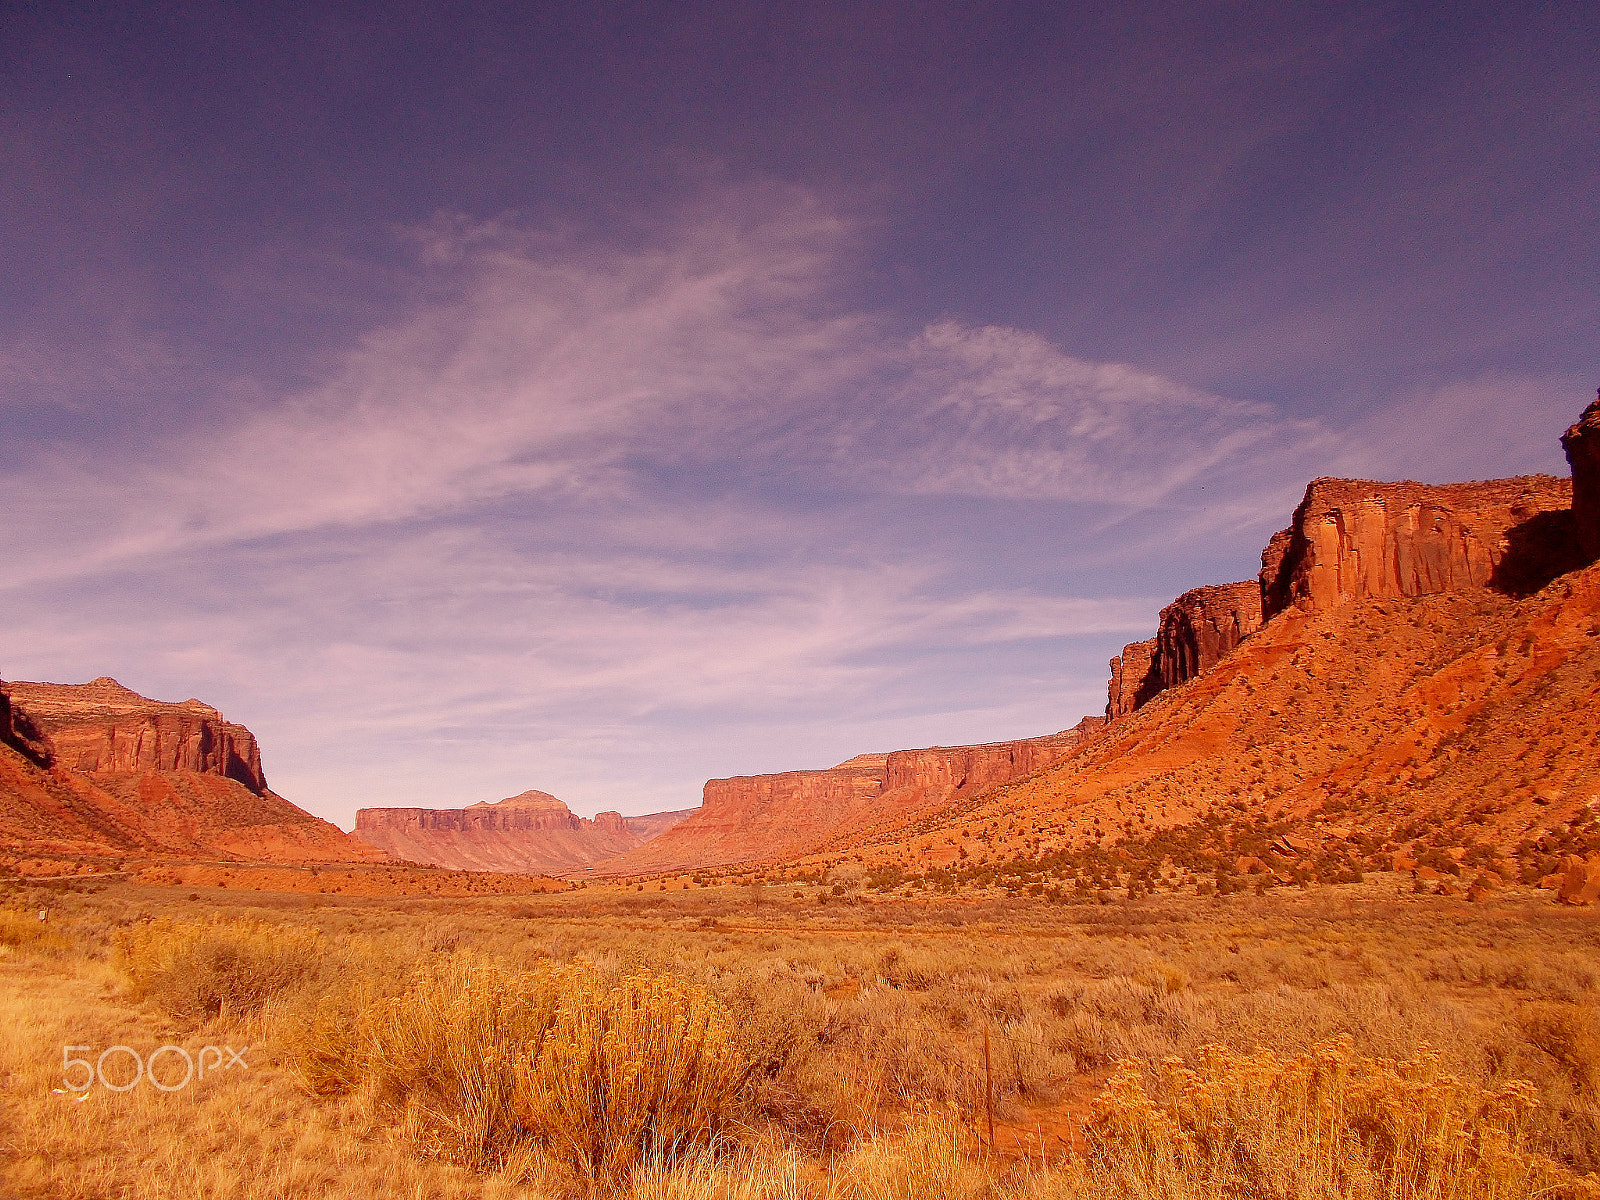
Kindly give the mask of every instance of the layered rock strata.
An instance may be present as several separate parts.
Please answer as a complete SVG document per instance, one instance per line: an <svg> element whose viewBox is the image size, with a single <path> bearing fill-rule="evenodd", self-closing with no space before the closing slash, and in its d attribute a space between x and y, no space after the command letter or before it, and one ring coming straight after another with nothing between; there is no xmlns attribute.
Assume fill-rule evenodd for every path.
<svg viewBox="0 0 1600 1200"><path fill-rule="evenodd" d="M601 812L593 820L575 815L560 799L540 791L530 791L498 802L482 802L458 809L370 808L358 811L355 834L362 840L403 860L454 869L547 874L572 873L638 846L677 823L685 814L655 814L629 819L616 812Z"/></svg>
<svg viewBox="0 0 1600 1200"><path fill-rule="evenodd" d="M1562 440L1574 469L1573 481L1543 475L1445 485L1318 478L1309 485L1289 527L1273 535L1263 553L1259 580L1193 589L1162 610L1157 638L1129 645L1111 664L1106 717L1113 720L1126 716L1160 693L1206 673L1271 618L1287 610L1324 611L1361 598L1414 598L1487 587L1525 596L1600 553L1582 538L1600 538L1592 523L1600 520L1600 404L1597 400Z"/></svg>
<svg viewBox="0 0 1600 1200"><path fill-rule="evenodd" d="M912 812L932 811L961 797L1006 784L1057 763L1098 727L1099 721L1090 718L1076 728L1039 738L967 746L939 747L861 755L833 768L707 780L701 808L655 841L598 866L600 873L615 875L751 862L801 854L833 840Z"/></svg>
<svg viewBox="0 0 1600 1200"><path fill-rule="evenodd" d="M1320 479L1311 482L1289 528L1275 535L1263 555L1260 582L1264 618L1268 620L1291 607L1320 612L1357 599L1414 597L1486 587L1506 576L1558 572L1570 533L1564 513L1572 507L1572 481L1542 475L1447 485ZM1552 561L1548 570L1540 571L1544 559ZM1507 580L1513 591L1520 578Z"/></svg>
<svg viewBox="0 0 1600 1200"><path fill-rule="evenodd" d="M1079 742L1081 734L1075 729L1045 737L960 747L939 747L891 752L886 756L884 790L932 786L953 789L982 789L1000 785L1042 769L1058 761Z"/></svg>
<svg viewBox="0 0 1600 1200"><path fill-rule="evenodd" d="M173 703L150 700L106 676L81 685L18 682L8 685L14 701L22 705L53 744L57 762L68 769L84 773L113 772L123 773L187 771L232 779L258 794L268 790L254 734L243 726L226 721L216 709L196 699Z"/></svg>
<svg viewBox="0 0 1600 1200"><path fill-rule="evenodd" d="M1600 395L1580 416L1579 421L1569 428L1562 437L1562 444L1572 472L1572 508L1576 536L1585 561L1591 562L1600 559Z"/></svg>
<svg viewBox="0 0 1600 1200"><path fill-rule="evenodd" d="M1575 480L1538 476L1443 486L1314 480L1288 529L1275 536L1262 557L1263 625L1182 687L1118 721L1055 767L904 828L895 839L840 840L805 865L826 870L845 862L894 864L1016 863L1027 872L1054 856L1087 855L1095 873L1149 850L1148 867L1165 870L1167 847L1187 843L1191 879L1226 860L1258 882L1347 882L1348 863L1413 873L1413 888L1480 900L1513 879L1539 879L1565 903L1600 903L1600 769L1592 748L1600 739L1600 565L1573 561L1579 545L1592 554L1595 437L1600 431L1600 401L1563 438ZM1114 665L1111 709L1161 674L1127 654ZM1159 636L1147 662L1154 668L1161 652Z"/></svg>
<svg viewBox="0 0 1600 1200"><path fill-rule="evenodd" d="M1161 612L1153 664L1162 689L1176 687L1212 668L1261 626L1263 618L1260 588L1256 580L1201 587L1185 592Z"/></svg>
<svg viewBox="0 0 1600 1200"><path fill-rule="evenodd" d="M1125 645L1121 654L1110 660L1110 679L1108 685L1108 698L1105 714L1107 720L1116 720L1136 710L1159 690L1158 675L1154 668L1157 638Z"/></svg>

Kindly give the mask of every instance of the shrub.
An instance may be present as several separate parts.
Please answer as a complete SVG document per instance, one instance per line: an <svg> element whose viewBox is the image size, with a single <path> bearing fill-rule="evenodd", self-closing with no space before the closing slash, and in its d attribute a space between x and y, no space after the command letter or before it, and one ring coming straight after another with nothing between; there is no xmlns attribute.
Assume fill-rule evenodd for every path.
<svg viewBox="0 0 1600 1200"><path fill-rule="evenodd" d="M638 973L606 991L591 968L563 998L553 1029L518 1070L514 1108L524 1127L542 1142L550 1154L593 1179L615 1180L647 1155L676 1154L711 1145L725 1126L745 1074L731 1041L727 1010L703 989L666 976Z"/></svg>
<svg viewBox="0 0 1600 1200"><path fill-rule="evenodd" d="M703 991L666 976L637 975L608 990L593 964L551 965L520 973L481 953L463 950L447 959L424 961L402 993L383 998L361 988L323 997L312 1013L283 1030L294 1068L307 1089L319 1094L358 1093L380 1112L400 1118L410 1139L426 1154L481 1168L497 1168L533 1140L559 1165L589 1177L615 1181L644 1156L685 1152L709 1146L724 1126L744 1076L730 1038L727 1011Z"/></svg>
<svg viewBox="0 0 1600 1200"><path fill-rule="evenodd" d="M580 968L548 967L518 974L480 953L466 951L421 965L404 995L368 1005L356 1024L355 1062L322 1072L325 1079L355 1078L381 1108L402 1112L425 1149L476 1166L497 1164L522 1132L511 1109L518 1064L529 1054L536 1055L554 1020L558 1002ZM318 1070L317 1047L311 1044L302 1071L313 1079Z"/></svg>
<svg viewBox="0 0 1600 1200"><path fill-rule="evenodd" d="M517 1062L532 1049L534 1054L548 1031L571 968L549 967L519 974L481 953L463 950L445 959L425 959L399 994L381 995L370 978L321 997L314 1007L285 1023L281 1033L293 1068L308 1091L321 1095L358 1092L380 1112L400 1116L423 1153L480 1167L499 1165L523 1133L510 1109Z"/></svg>
<svg viewBox="0 0 1600 1200"><path fill-rule="evenodd" d="M138 999L153 999L176 1018L198 1021L213 1017L243 1015L257 1011L270 999L305 982L317 971L324 946L321 934L314 929L252 921L175 921L163 919L125 927L114 934L114 958Z"/></svg>

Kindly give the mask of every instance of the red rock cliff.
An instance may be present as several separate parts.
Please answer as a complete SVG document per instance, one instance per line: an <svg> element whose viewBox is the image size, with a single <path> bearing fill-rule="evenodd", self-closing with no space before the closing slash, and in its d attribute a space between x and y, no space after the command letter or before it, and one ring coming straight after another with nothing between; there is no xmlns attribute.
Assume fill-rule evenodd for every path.
<svg viewBox="0 0 1600 1200"><path fill-rule="evenodd" d="M1151 639L1126 645L1120 655L1110 660L1110 676L1105 717L1108 721L1116 720L1134 711L1159 689L1158 680L1154 667L1157 639Z"/></svg>
<svg viewBox="0 0 1600 1200"><path fill-rule="evenodd" d="M1275 535L1264 554L1260 583L1266 620L1294 605L1308 611L1324 611L1354 599L1411 597L1487 586L1512 565L1507 555L1520 547L1528 557L1560 557L1565 530L1562 515L1571 505L1571 481L1549 476L1528 477L1445 485L1319 479L1311 482L1289 529ZM1531 531L1534 536L1518 547L1519 536Z"/></svg>
<svg viewBox="0 0 1600 1200"><path fill-rule="evenodd" d="M940 747L892 752L887 756L885 790L907 787L937 786L971 791L996 786L1035 772L1060 761L1080 740L1079 732L1073 730L1045 737L972 746Z"/></svg>
<svg viewBox="0 0 1600 1200"><path fill-rule="evenodd" d="M1588 406L1578 421L1565 432L1562 442L1572 473L1572 508L1576 534L1585 562L1600 559L1600 396Z"/></svg>
<svg viewBox="0 0 1600 1200"><path fill-rule="evenodd" d="M267 790L256 739L246 727L226 721L217 710L195 699L179 703L158 702L139 695L106 676L81 685L18 682L7 685L14 700L21 705L53 743L58 764L70 770L87 773L109 772L188 771L232 779L259 795Z"/></svg>
<svg viewBox="0 0 1600 1200"><path fill-rule="evenodd" d="M579 831L584 823L565 804L549 794L532 790L496 803L484 802L456 809L394 808L369 808L358 811L356 829L362 836L382 830L424 830L454 832L537 831Z"/></svg>
<svg viewBox="0 0 1600 1200"><path fill-rule="evenodd" d="M1163 689L1177 686L1209 670L1263 624L1260 585L1255 580L1203 587L1187 591L1161 612L1154 664Z"/></svg>
<svg viewBox="0 0 1600 1200"><path fill-rule="evenodd" d="M810 770L708 780L704 786L702 804L688 830L689 821L677 827L677 834L690 833L715 840L721 833L738 831L741 836L774 846L805 839L807 835L831 831L845 815L884 790L888 755L877 760L825 770Z"/></svg>
<svg viewBox="0 0 1600 1200"><path fill-rule="evenodd" d="M1125 646L1121 655L1111 660L1106 720L1123 718L1165 690L1180 685L1208 671L1262 625L1261 589L1256 580L1190 589L1161 611L1157 637Z"/></svg>
<svg viewBox="0 0 1600 1200"><path fill-rule="evenodd" d="M49 767L54 760L54 748L49 738L36 724L29 714L18 705L13 704L6 685L0 682L0 743L15 749L36 766Z"/></svg>

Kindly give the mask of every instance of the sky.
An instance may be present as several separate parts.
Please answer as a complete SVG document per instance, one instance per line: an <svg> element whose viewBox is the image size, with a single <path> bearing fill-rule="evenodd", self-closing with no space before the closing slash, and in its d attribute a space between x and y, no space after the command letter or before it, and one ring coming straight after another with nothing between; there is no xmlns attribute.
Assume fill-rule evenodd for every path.
<svg viewBox="0 0 1600 1200"><path fill-rule="evenodd" d="M707 777L826 766L863 752L1054 733L1103 708L1107 660L1185 588L1253 577L1262 547L1316 475L1449 480L1565 470L1557 439L1600 383L1600 9L1591 3L1505 4L340 4L51 5L9 0L0 19L0 677L75 683L105 674L158 699L202 698L257 733L273 790L348 828L360 806L457 806L540 788L585 814L692 808Z"/></svg>

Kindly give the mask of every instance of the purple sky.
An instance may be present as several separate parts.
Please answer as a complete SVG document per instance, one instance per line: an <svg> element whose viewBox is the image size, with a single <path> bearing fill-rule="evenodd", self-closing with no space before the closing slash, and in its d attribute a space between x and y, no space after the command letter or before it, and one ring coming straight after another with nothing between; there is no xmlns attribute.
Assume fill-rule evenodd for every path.
<svg viewBox="0 0 1600 1200"><path fill-rule="evenodd" d="M1309 478L1321 474L1450 479L1564 470L1556 435L1593 394L1600 297L1600 9L1591 3L1532 5L371 5L5 5L0 18L0 675L74 683L107 673L149 696L205 699L257 731L274 788L344 825L366 804L459 805L539 787L584 812L690 807L706 776L828 765L862 751L1050 733L1103 706L1105 661L1184 587L1248 577Z"/></svg>

